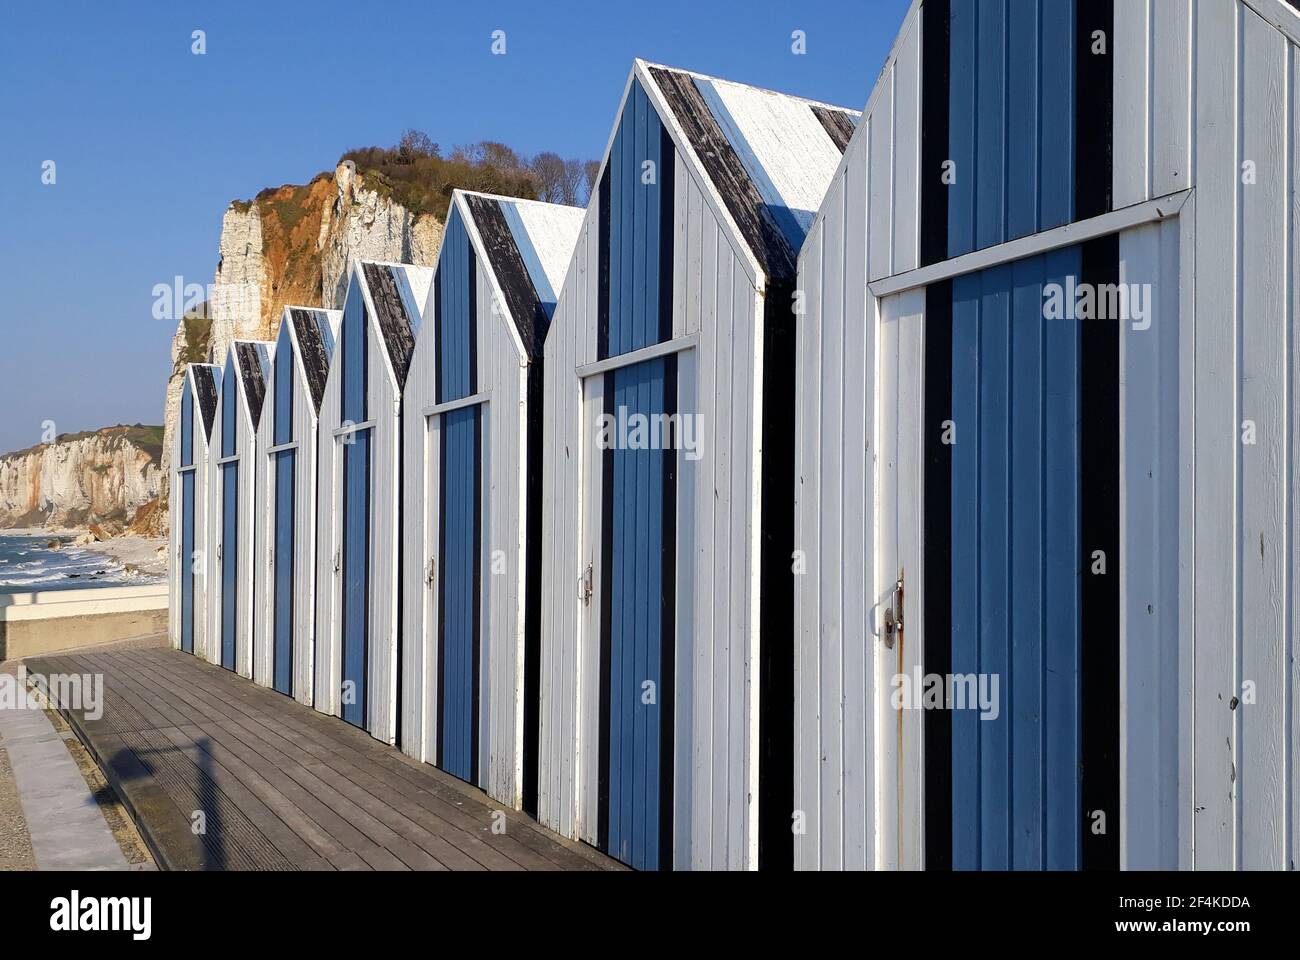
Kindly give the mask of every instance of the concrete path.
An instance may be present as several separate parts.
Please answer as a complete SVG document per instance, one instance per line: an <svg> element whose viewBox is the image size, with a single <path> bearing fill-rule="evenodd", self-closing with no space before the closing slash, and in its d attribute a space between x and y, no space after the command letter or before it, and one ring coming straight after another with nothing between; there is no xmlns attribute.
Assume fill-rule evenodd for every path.
<svg viewBox="0 0 1300 960"><path fill-rule="evenodd" d="M0 743L7 752L19 799L22 805L38 870L126 870L130 867L60 734L42 711L31 709L0 709Z"/></svg>

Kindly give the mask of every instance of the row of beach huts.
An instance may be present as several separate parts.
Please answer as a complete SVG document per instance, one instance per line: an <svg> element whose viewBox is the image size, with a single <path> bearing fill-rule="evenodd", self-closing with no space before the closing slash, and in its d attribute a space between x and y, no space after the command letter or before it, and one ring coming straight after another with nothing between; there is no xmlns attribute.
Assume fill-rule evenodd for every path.
<svg viewBox="0 0 1300 960"><path fill-rule="evenodd" d="M637 60L631 72L587 209L455 191L435 267L354 261L342 311L286 307L275 343L242 342L186 372L172 478L172 644L345 721L640 869L935 869L1294 868L1299 830L1296 508L1300 509L1298 347L1300 16L1281 0L915 0L862 113Z"/></svg>

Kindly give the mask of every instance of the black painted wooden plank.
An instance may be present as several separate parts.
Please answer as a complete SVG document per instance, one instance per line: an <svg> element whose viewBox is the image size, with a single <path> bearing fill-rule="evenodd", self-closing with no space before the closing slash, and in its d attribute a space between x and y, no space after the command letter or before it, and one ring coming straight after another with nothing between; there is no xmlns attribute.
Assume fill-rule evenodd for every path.
<svg viewBox="0 0 1300 960"><path fill-rule="evenodd" d="M695 153L738 226L746 242L769 280L794 280L797 272L796 256L734 149L721 130L690 75L658 67L649 67L650 72L683 129Z"/></svg>
<svg viewBox="0 0 1300 960"><path fill-rule="evenodd" d="M415 345L414 332L416 319L408 316L390 267L363 261L362 268L376 313L376 319L397 379L399 390L404 387Z"/></svg>
<svg viewBox="0 0 1300 960"><path fill-rule="evenodd" d="M312 311L298 308L290 308L290 315L297 341L299 355L303 364L310 393L316 412L320 410L324 395L330 360L323 338ZM322 318L321 323L327 322Z"/></svg>
<svg viewBox="0 0 1300 960"><path fill-rule="evenodd" d="M856 127L851 118L846 112L811 103L810 108L841 154L845 153Z"/></svg>
<svg viewBox="0 0 1300 960"><path fill-rule="evenodd" d="M467 200L491 267L506 299L506 304L529 358L536 361L542 357L549 321L513 235L497 200L479 195L466 195Z"/></svg>
<svg viewBox="0 0 1300 960"><path fill-rule="evenodd" d="M236 342L234 346L244 385L245 393L254 425L258 424L265 396L265 374L260 359L260 351L258 345L246 342Z"/></svg>

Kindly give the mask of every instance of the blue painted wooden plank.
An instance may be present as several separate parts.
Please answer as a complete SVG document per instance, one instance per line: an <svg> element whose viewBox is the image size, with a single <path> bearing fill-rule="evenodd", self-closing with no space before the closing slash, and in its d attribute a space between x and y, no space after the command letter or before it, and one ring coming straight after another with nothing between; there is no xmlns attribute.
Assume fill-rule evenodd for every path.
<svg viewBox="0 0 1300 960"><path fill-rule="evenodd" d="M351 441L343 443L343 480L344 494L343 513L344 535L342 564L343 568L343 664L342 679L345 690L350 691L352 703L343 703L343 719L358 726L367 726L366 661L368 646L368 624L370 511L370 480L372 431L367 429L351 434Z"/></svg>
<svg viewBox="0 0 1300 960"><path fill-rule="evenodd" d="M646 289L648 284L646 231L648 186L645 182L644 164L647 157L646 144L646 118L647 104L643 88L638 82L634 87L632 122L635 164L633 173L632 206L630 226L632 237L632 269L631 310L627 320L625 349L636 349L645 344L644 336L646 303Z"/></svg>
<svg viewBox="0 0 1300 960"><path fill-rule="evenodd" d="M1056 149L1040 142L1039 89L1040 54L1040 11L1042 0L1010 0L1009 21L1007 104L1007 217L1006 240L1032 235L1038 230L1039 171L1040 154ZM1065 6L1060 0L1048 0L1052 5Z"/></svg>
<svg viewBox="0 0 1300 960"><path fill-rule="evenodd" d="M1044 620L1042 583L1044 511L1043 449L1044 445L1042 258L1033 258L1013 264L1010 415L1011 596L1010 625L1011 648L1010 671L1001 684L1002 708L1010 724L1011 798L1010 863L1013 869L1041 869L1043 842L1042 776L1043 764L1041 711L1042 707Z"/></svg>
<svg viewBox="0 0 1300 960"><path fill-rule="evenodd" d="M949 254L952 258L975 250L975 204L977 176L976 138L977 90L974 81L976 72L979 8L976 0L951 0L950 15L950 48L949 91L950 113L949 147L955 179L948 188L948 220ZM872 136L884 136L885 132L872 129Z"/></svg>
<svg viewBox="0 0 1300 960"><path fill-rule="evenodd" d="M645 845L647 802L647 746L646 711L643 703L644 685L650 678L649 649L652 643L648 613L649 573L645 547L650 544L653 506L650 499L649 480L651 454L643 449L629 452L636 488L635 534L638 547L632 558L635 580L632 609L635 650L632 709L634 763L632 767L633 799L632 809L633 865L640 869L645 868ZM635 411L650 411L647 370L630 371L630 389Z"/></svg>
<svg viewBox="0 0 1300 960"><path fill-rule="evenodd" d="M344 316L342 322L342 355L341 414L343 421L355 424L365 422L367 418L367 393L368 375L366 358L368 350L367 335L367 313L358 281L353 277L346 298Z"/></svg>
<svg viewBox="0 0 1300 960"><path fill-rule="evenodd" d="M294 575L296 507L295 503L296 451L288 450L275 454L274 557L274 642L273 681L275 689L284 694L292 694L292 677L295 588Z"/></svg>
<svg viewBox="0 0 1300 960"><path fill-rule="evenodd" d="M1045 603L1047 614L1045 637L1045 790L1046 868L1051 869L1078 869L1081 864L1079 829L1083 821L1080 796L1081 729L1080 647L1081 641L1081 566L1084 562L1078 520L1080 505L1080 359L1078 322L1048 321L1046 325L1046 436L1050 438L1045 459L1047 528L1046 533ZM1068 276L1080 277L1083 259L1079 247L1050 253L1045 258L1046 281L1064 285Z"/></svg>
<svg viewBox="0 0 1300 960"><path fill-rule="evenodd" d="M622 155L623 151L623 126L620 121L610 153L606 175L609 181L609 218L602 220L600 228L609 232L609 253L608 316L609 328L606 348L608 357L623 352L621 346L621 307L623 291L621 243L622 201L624 186Z"/></svg>
<svg viewBox="0 0 1300 960"><path fill-rule="evenodd" d="M634 349L631 322L635 301L635 261L636 249L634 212L636 196L639 192L635 127L635 103L640 84L636 82L626 105L623 120L625 129L622 141L623 153L620 171L624 184L619 230L623 288L620 297L620 311L618 317L618 354Z"/></svg>
<svg viewBox="0 0 1300 960"><path fill-rule="evenodd" d="M239 573L239 540L238 533L239 503L238 488L239 462L232 462L222 466L221 470L223 486L222 499L222 516L223 524L221 557L222 593L222 647L221 662L224 667L231 670L235 669Z"/></svg>
<svg viewBox="0 0 1300 960"><path fill-rule="evenodd" d="M1074 201L1076 117L1076 0L1042 0L1042 42L1040 112L1042 120L1041 138L1040 211L1038 229L1045 230L1066 224L1074 219ZM1085 122L1105 123L1106 117L1085 118Z"/></svg>
<svg viewBox="0 0 1300 960"><path fill-rule="evenodd" d="M274 362L275 372L273 443L280 444L290 442L293 438L293 412L294 358L293 343L291 332L292 323L284 321L278 340Z"/></svg>
<svg viewBox="0 0 1300 960"><path fill-rule="evenodd" d="M978 482L981 442L980 374L980 318L981 280L979 274L957 278L953 283L952 362L952 407L957 441L952 447L951 515L952 519L951 567L952 599L951 622L952 672L959 676L979 673L979 585L978 547L980 535L980 494ZM980 869L980 772L982 765L978 714L969 710L953 710L952 715L952 755L953 867L957 870Z"/></svg>
<svg viewBox="0 0 1300 960"><path fill-rule="evenodd" d="M672 223L663 224L662 194L666 180L662 166L661 143L664 134L659 116L647 101L644 159L653 164L654 176L653 182L645 187L644 231L645 235L645 299L639 345L645 347L660 340L660 292L662 288L660 255L662 231L672 232ZM671 263L662 266L671 271Z"/></svg>
<svg viewBox="0 0 1300 960"><path fill-rule="evenodd" d="M186 376L184 383L182 395L180 420L181 436L180 467L188 467L194 465L193 452L193 432L194 410L193 395L189 376Z"/></svg>
<svg viewBox="0 0 1300 960"><path fill-rule="evenodd" d="M1004 266L984 272L981 302L981 378L979 403L981 411L980 502L981 525L979 547L980 577L979 659L981 674L998 676L1004 686L1008 679L1010 578L1009 497L1010 292L1011 269ZM981 779L981 866L985 869L1008 869L1008 827L1010 764L1007 710L1003 709L996 718L980 720L981 757L984 764Z"/></svg>
<svg viewBox="0 0 1300 960"><path fill-rule="evenodd" d="M181 650L192 654L194 647L194 607L195 495L195 474L192 470L181 474L182 499L181 510L181 555L179 559L181 583Z"/></svg>
<svg viewBox="0 0 1300 960"><path fill-rule="evenodd" d="M1082 562L1079 528L1079 332L1077 323L1043 319L1043 286L1080 271L1080 250L1073 248L956 280L953 285L953 409L957 412L958 433L952 461L952 670L999 677L999 718L985 721L972 709L953 712L953 864L956 869L1077 869L1082 815L1080 796L1080 571Z"/></svg>
<svg viewBox="0 0 1300 960"><path fill-rule="evenodd" d="M473 714L474 701L475 608L480 601L475 574L480 548L480 523L475 484L480 454L481 409L475 405L443 415L444 440L442 470L444 497L441 517L445 529L441 562L443 571L441 607L444 614L442 636L444 675L442 679L442 746L443 768L462 779L473 780L476 720Z"/></svg>
<svg viewBox="0 0 1300 960"><path fill-rule="evenodd" d="M614 856L640 869L655 869L659 866L660 786L666 762L660 751L660 719L663 706L663 675L662 570L667 499L663 481L665 452L638 445L621 446L612 451L611 520L610 555L604 560L612 567L610 627L610 672L608 849ZM660 359L617 370L608 377L616 414L624 418L665 413L670 400L665 393L667 361ZM654 703L642 702L652 691Z"/></svg>
<svg viewBox="0 0 1300 960"><path fill-rule="evenodd" d="M978 249L1002 243L1006 240L1007 138L1007 17L1006 0L982 0L979 7L978 46L975 83L977 90L976 119L977 145L976 196L975 202L976 220L975 242Z"/></svg>
<svg viewBox="0 0 1300 960"><path fill-rule="evenodd" d="M221 393L222 419L222 432L221 457L235 456L236 450L238 399L238 381L232 353L228 357L223 373Z"/></svg>
<svg viewBox="0 0 1300 960"><path fill-rule="evenodd" d="M609 605L609 656L608 754L607 850L618 850L621 833L623 741L622 729L623 633L621 598L625 592L624 561L628 548L625 535L626 523L620 513L627 503L626 472L622 464L623 452L616 447L607 453L613 463L610 473L610 489L603 492L603 496L610 499L611 509L605 512L610 521L609 546L610 555L602 559L610 568L610 596L602 598L602 603ZM612 398L611 406L616 417L620 408L626 405L621 379L612 372L605 377L605 389Z"/></svg>

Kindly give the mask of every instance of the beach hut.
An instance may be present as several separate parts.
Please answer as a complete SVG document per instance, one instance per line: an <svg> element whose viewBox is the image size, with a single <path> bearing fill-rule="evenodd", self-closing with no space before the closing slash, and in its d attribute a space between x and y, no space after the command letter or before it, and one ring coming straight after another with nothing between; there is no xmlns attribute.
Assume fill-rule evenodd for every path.
<svg viewBox="0 0 1300 960"><path fill-rule="evenodd" d="M584 839L635 867L743 869L789 865L791 845L791 701L793 313L796 255L855 126L856 112L636 60L630 75L545 346L543 566L539 819L564 835Z"/></svg>
<svg viewBox="0 0 1300 960"><path fill-rule="evenodd" d="M254 518L262 505L257 499L259 465L255 456L255 433L260 417L274 344L260 341L232 340L224 357L208 462L208 556L206 561L210 585L209 621L212 640L208 646L208 660L251 679L254 620Z"/></svg>
<svg viewBox="0 0 1300 960"><path fill-rule="evenodd" d="M338 311L286 306L283 312L256 437L258 490L255 523L254 595L256 599L253 662L253 679L310 706L313 702L317 559L317 432L319 411L342 314Z"/></svg>
<svg viewBox="0 0 1300 960"><path fill-rule="evenodd" d="M207 604L206 552L209 442L217 410L217 385L221 368L206 364L189 364L182 383L180 413L174 437L171 461L170 495L169 636L172 647L201 656L207 656L209 638Z"/></svg>
<svg viewBox="0 0 1300 960"><path fill-rule="evenodd" d="M1300 15L1276 0L1141 4L1048 0L916 0L801 253L796 422L796 549L807 552L807 574L796 578L796 865L802 868L1211 869L1294 867L1300 810L1291 778L1300 742L1295 641L1296 374L1297 103L1300 99Z"/></svg>
<svg viewBox="0 0 1300 960"><path fill-rule="evenodd" d="M400 529L402 460L402 394L433 275L432 268L364 261L352 261L337 348L326 382L319 420L317 542L319 575L316 592L315 707L365 729L382 742L395 743L397 732Z"/></svg>
<svg viewBox="0 0 1300 960"><path fill-rule="evenodd" d="M504 804L535 810L537 722L536 678L541 605L542 348L584 212L579 208L458 191L454 191L432 287L404 392L402 750L477 785Z"/></svg>

